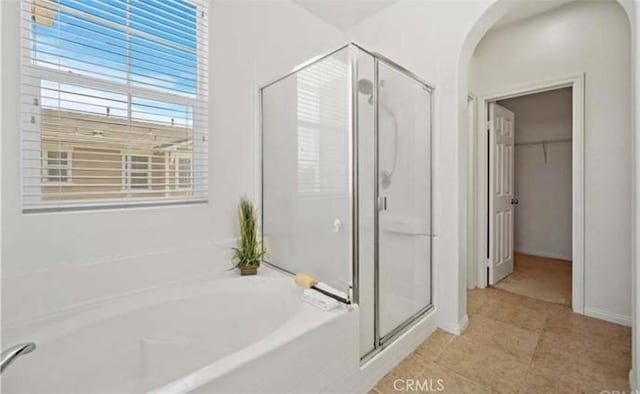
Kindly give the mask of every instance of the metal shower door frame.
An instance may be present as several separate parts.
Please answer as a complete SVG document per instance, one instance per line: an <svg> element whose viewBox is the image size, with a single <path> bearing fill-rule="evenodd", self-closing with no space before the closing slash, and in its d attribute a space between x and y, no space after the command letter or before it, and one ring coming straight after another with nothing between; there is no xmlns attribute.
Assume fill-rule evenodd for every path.
<svg viewBox="0 0 640 394"><path fill-rule="evenodd" d="M374 213L374 316L374 348L361 359L366 361L378 353L391 343L421 318L434 308L433 301L433 218L432 213L433 199L433 168L432 164L433 142L433 97L434 87L417 75L397 63L378 53L368 51L357 45L352 44L374 57L374 103L375 107L374 130L374 140L375 148L374 159L375 175L380 174L379 161L380 151L379 147L380 109L379 82L379 65L382 64L386 67L418 83L430 94L429 122L429 147L430 151L429 172L430 181L429 186L429 213L430 217L429 240L430 302L383 337L380 333L380 238L379 218L380 212L377 208L380 196L378 180L374 185L374 205L377 209ZM357 92L353 100L357 101Z"/></svg>

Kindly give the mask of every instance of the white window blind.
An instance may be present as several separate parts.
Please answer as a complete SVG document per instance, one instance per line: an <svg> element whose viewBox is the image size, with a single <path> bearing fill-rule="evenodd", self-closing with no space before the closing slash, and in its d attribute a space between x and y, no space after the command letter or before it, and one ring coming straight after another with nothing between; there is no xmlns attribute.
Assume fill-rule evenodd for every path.
<svg viewBox="0 0 640 394"><path fill-rule="evenodd" d="M206 1L198 0L21 0L22 34L22 196L24 210L48 208L200 201L206 199L208 190L207 171L207 106L208 98Z"/></svg>
<svg viewBox="0 0 640 394"><path fill-rule="evenodd" d="M298 193L302 195L315 196L330 196L341 195L347 192L348 176L347 154L348 140L348 69L346 63L336 58L330 57L297 72L297 119L298 123L297 140L297 163Z"/></svg>

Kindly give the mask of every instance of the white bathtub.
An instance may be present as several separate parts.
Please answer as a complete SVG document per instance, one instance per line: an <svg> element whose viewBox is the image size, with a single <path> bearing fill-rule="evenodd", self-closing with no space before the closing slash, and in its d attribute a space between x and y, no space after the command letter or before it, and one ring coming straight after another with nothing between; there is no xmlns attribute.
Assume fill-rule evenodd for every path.
<svg viewBox="0 0 640 394"><path fill-rule="evenodd" d="M228 277L147 291L87 306L4 329L3 346L28 341L37 342L37 351L17 359L2 375L2 393L49 393L210 392L283 392L318 391L357 365L357 315L346 308L324 313L300 301L300 290L293 285L292 279L265 268L255 277L238 277L236 273L229 273Z"/></svg>

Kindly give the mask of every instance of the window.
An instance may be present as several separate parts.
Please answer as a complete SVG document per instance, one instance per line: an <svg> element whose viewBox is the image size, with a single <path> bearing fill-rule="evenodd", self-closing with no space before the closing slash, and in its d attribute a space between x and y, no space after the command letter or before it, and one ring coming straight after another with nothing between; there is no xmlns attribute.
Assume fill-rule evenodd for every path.
<svg viewBox="0 0 640 394"><path fill-rule="evenodd" d="M207 106L208 97L206 0L21 0L23 25L22 112L23 208L27 210L56 207L80 207L86 205L122 205L192 201L201 201L207 198Z"/></svg>
<svg viewBox="0 0 640 394"><path fill-rule="evenodd" d="M191 187L191 174L192 170L191 163L191 159L187 158L178 158L178 168L177 172L178 176L178 188L187 189Z"/></svg>
<svg viewBox="0 0 640 394"><path fill-rule="evenodd" d="M298 194L310 196L327 196L344 194L347 190L347 169L344 163L347 146L348 114L347 65L340 59L329 57L298 72L297 77L297 119L298 127L297 138L298 158L297 162Z"/></svg>
<svg viewBox="0 0 640 394"><path fill-rule="evenodd" d="M43 181L49 184L54 183L67 183L70 179L70 167L69 154L68 152L54 151L45 151L43 157L43 165L44 171Z"/></svg>
<svg viewBox="0 0 640 394"><path fill-rule="evenodd" d="M151 183L150 184L151 168L150 158L146 156L128 156L128 169L127 184L130 189L150 189Z"/></svg>

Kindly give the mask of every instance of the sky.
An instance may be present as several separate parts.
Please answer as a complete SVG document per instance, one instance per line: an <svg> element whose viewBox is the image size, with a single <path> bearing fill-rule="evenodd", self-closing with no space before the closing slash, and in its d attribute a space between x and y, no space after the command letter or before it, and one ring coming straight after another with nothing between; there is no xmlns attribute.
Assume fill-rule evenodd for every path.
<svg viewBox="0 0 640 394"><path fill-rule="evenodd" d="M185 97L195 98L197 82L197 8L186 0L56 0L53 26L33 22L33 56L36 65L121 84L126 87L128 81L133 86L157 92L168 92ZM90 86L80 86L43 80L41 84L42 106L100 114L106 114L107 106L111 116L127 116L127 100L126 89L120 92L108 92L95 89ZM184 105L154 100L144 97L132 97L132 115L134 119L170 123L172 118L176 124L192 125L193 109Z"/></svg>

